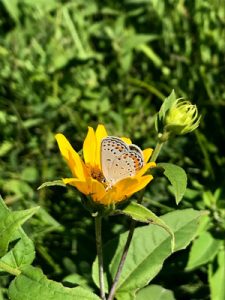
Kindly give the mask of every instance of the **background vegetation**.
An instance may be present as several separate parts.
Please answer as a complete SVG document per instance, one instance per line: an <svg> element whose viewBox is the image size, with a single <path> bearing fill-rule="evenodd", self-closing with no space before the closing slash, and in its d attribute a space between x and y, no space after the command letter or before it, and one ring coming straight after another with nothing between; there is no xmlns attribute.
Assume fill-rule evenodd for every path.
<svg viewBox="0 0 225 300"><path fill-rule="evenodd" d="M75 190L57 187L36 191L43 182L69 176L69 170L61 158L53 136L57 132L63 132L77 150L81 149L88 125L94 126L103 122L110 134L118 136L130 136L140 147L155 146L154 116L165 98L174 88L177 95L189 99L198 106L202 119L199 130L189 135L178 138L167 144L157 161L177 163L188 172L189 188L179 208L209 209L207 231L213 239L223 240L225 229L224 223L225 213L224 187L225 161L223 146L225 135L224 117L225 109L225 88L223 75L225 70L225 9L223 1L215 0L178 1L136 0L113 1L109 0L77 0L73 1L39 0L0 0L0 192L6 203L13 208L27 208L39 204L42 208L25 229L35 242L37 253L36 265L41 267L49 278L60 280L69 275L77 279L82 275L90 285L90 269L95 256L95 244L92 220L81 205L79 195ZM153 282L173 291L176 299L209 299L210 287L209 268L217 268L216 251L205 261L186 269L190 248L169 258L161 272ZM176 208L165 179L158 176L149 187L145 199L145 205L150 207L158 216ZM104 223L104 241L128 229L128 220L124 217L115 217ZM0 299L7 299L5 292L9 278L5 275L0 278Z"/></svg>

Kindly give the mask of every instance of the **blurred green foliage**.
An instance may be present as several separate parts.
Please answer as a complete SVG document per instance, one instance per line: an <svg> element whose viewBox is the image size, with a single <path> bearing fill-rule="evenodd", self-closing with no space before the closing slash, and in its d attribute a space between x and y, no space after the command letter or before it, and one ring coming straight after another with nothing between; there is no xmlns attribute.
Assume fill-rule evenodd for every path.
<svg viewBox="0 0 225 300"><path fill-rule="evenodd" d="M37 191L37 187L43 182L69 176L69 171L61 158L54 139L54 134L59 131L66 135L77 151L81 149L88 125L95 126L99 122L104 124L111 135L130 136L140 147L155 146L154 116L166 96L174 89L179 97L184 97L196 104L202 115L200 129L196 132L168 143L158 160L176 163L185 168L189 178L189 189L180 207L191 207L210 210L213 234L225 231L215 212L225 207L224 194L225 160L223 149L225 134L224 120L225 106L225 86L223 80L225 68L225 10L222 0L191 1L127 0L121 1L101 0L48 0L0 0L0 192L9 206L28 208L37 203L41 205L42 209L27 230L31 232L37 248L36 264L41 266L49 276L58 279L74 273L90 278L90 268L95 256L92 220L80 204L79 196L75 190L58 187ZM181 255L172 256L155 282L173 290L177 299L207 299L208 289L206 270L204 266L193 273L185 273L184 268L188 250ZM175 207L165 187L165 179L157 178L148 189L145 204L150 206L159 216ZM111 226L105 225L105 241L126 229L127 220L115 217ZM220 188L220 199L216 208L205 202L207 192L212 194ZM7 276L1 279L1 286L7 285ZM175 280L171 283L171 271Z"/></svg>

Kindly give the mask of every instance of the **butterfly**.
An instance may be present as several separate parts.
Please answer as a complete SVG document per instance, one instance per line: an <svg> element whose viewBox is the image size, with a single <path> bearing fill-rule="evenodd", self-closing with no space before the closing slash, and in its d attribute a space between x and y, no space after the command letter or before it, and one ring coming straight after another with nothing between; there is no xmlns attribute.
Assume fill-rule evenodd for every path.
<svg viewBox="0 0 225 300"><path fill-rule="evenodd" d="M136 175L137 172L143 167L144 163L143 153L139 147L133 144L128 144L123 141L119 138L113 136L109 136L102 139L101 146L101 161L102 171L105 178L106 183L107 183L111 186L117 182L125 178Z"/></svg>

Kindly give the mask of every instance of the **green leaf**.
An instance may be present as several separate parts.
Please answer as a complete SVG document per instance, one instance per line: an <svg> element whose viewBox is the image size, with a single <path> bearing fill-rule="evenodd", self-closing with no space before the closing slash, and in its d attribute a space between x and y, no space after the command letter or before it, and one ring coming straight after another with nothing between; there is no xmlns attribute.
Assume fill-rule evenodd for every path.
<svg viewBox="0 0 225 300"><path fill-rule="evenodd" d="M134 234L125 264L120 277L117 288L117 299L125 299L124 295L129 294L131 300L131 293L134 296L137 290L143 287L156 276L162 267L165 259L171 254L170 241L170 237L159 227L146 225L135 230ZM176 242L175 247L175 251L183 249L187 246L194 237L198 228L199 218L204 213L191 209L179 210L167 214L160 218L171 228L174 233ZM105 278L105 282L106 287L112 283L107 281L106 279L114 278L116 273L121 256L127 237L127 233L119 235L117 239L111 241L103 248L105 269L107 274ZM98 286L98 273L97 260L94 261L92 275L95 282Z"/></svg>
<svg viewBox="0 0 225 300"><path fill-rule="evenodd" d="M7 252L9 243L12 237L15 233L25 221L29 219L34 213L36 213L39 208L40 207L35 207L33 208L21 211L14 211L10 212L7 216L5 213L5 217L1 218L0 221L0 256L2 256Z"/></svg>
<svg viewBox="0 0 225 300"><path fill-rule="evenodd" d="M63 283L70 283L81 286L85 288L90 290L89 283L88 279L83 277L80 275L76 273L72 273L74 274L71 274L67 276L63 279Z"/></svg>
<svg viewBox="0 0 225 300"><path fill-rule="evenodd" d="M137 293L136 300L147 300L145 299L152 300L175 300L174 296L172 291L166 289L161 286L157 285L149 285L149 286L141 290Z"/></svg>
<svg viewBox="0 0 225 300"><path fill-rule="evenodd" d="M175 101L177 100L176 95L174 90L172 90L171 94L166 98L165 99L156 117L155 122L155 126L156 130L158 133L162 133L164 125L163 126L163 121L165 117L167 112Z"/></svg>
<svg viewBox="0 0 225 300"><path fill-rule="evenodd" d="M153 62L156 67L162 67L163 63L163 62L159 55L149 46L145 44L139 44L137 47L137 49L141 51Z"/></svg>
<svg viewBox="0 0 225 300"><path fill-rule="evenodd" d="M13 268L19 269L24 266L32 263L35 257L35 252L33 243L26 234L20 226L15 232L15 233L11 235L9 242L11 242L15 241L19 239L19 240L11 250L3 256L0 260L8 265ZM6 219L11 213L11 212L7 207L4 202L2 198L0 196L0 219Z"/></svg>
<svg viewBox="0 0 225 300"><path fill-rule="evenodd" d="M55 186L61 186L65 187L66 186L63 182L62 180L54 180L56 181L52 181L46 182L42 184L40 184L42 185L38 187L38 191L39 190L46 187Z"/></svg>
<svg viewBox="0 0 225 300"><path fill-rule="evenodd" d="M63 230L63 226L48 213L45 208L41 207L40 208L36 217L41 225L42 229L42 233L47 232L54 230L60 231L58 230Z"/></svg>
<svg viewBox="0 0 225 300"><path fill-rule="evenodd" d="M218 266L216 270L213 270L213 266L212 264L209 268L209 280L210 292L211 296L210 299L217 300L224 300L225 298L225 284L224 286L225 278L225 250L223 249L221 249L217 256L217 260Z"/></svg>
<svg viewBox="0 0 225 300"><path fill-rule="evenodd" d="M0 220L6 217L10 214L10 210L9 210L1 196L0 197Z"/></svg>
<svg viewBox="0 0 225 300"><path fill-rule="evenodd" d="M15 22L18 22L19 20L19 13L18 4L19 0L13 0L9 1L5 0L2 0L3 4L11 17Z"/></svg>
<svg viewBox="0 0 225 300"><path fill-rule="evenodd" d="M5 142L1 142L0 147L0 157L2 157L8 154L8 153L13 147L13 143L9 141L3 141Z"/></svg>
<svg viewBox="0 0 225 300"><path fill-rule="evenodd" d="M44 275L40 269L28 266L23 269L22 273L13 280L9 287L9 296L11 300L31 300L35 299L42 300L84 300L99 300L100 298L96 295L89 291L81 287L69 288L65 287L60 283L50 280Z"/></svg>
<svg viewBox="0 0 225 300"><path fill-rule="evenodd" d="M214 238L212 236L209 232L203 232L193 243L190 253L189 258L187 265L186 270L191 270L209 262L210 261L215 257L218 252L220 247L223 242L222 240L217 240Z"/></svg>
<svg viewBox="0 0 225 300"><path fill-rule="evenodd" d="M32 263L35 257L35 250L34 245L32 241L25 233L21 228L19 231L18 237L15 238L20 238L20 239L13 248L0 259L0 261L4 262L5 263L11 267L16 269L20 269L23 267Z"/></svg>
<svg viewBox="0 0 225 300"><path fill-rule="evenodd" d="M118 295L117 293L116 299L119 300L131 300L136 299L134 291L130 291L132 292L127 292L121 293Z"/></svg>
<svg viewBox="0 0 225 300"><path fill-rule="evenodd" d="M157 167L162 167L164 170L164 174L168 179L172 185L174 194L175 196L176 204L179 204L186 190L187 184L187 176L185 171L180 167L176 165L169 163L159 163L158 162Z"/></svg>
<svg viewBox="0 0 225 300"><path fill-rule="evenodd" d="M20 179L28 182L35 182L37 180L38 176L38 172L36 168L32 167L28 167L24 168L24 169L21 174L21 175Z"/></svg>
<svg viewBox="0 0 225 300"><path fill-rule="evenodd" d="M151 224L160 226L161 227L167 231L171 237L171 244L172 252L175 244L174 235L172 231L167 225L164 221L157 216L150 210L147 208L135 202L130 202L125 208L121 210L119 210L115 211L129 216L133 219L137 221Z"/></svg>

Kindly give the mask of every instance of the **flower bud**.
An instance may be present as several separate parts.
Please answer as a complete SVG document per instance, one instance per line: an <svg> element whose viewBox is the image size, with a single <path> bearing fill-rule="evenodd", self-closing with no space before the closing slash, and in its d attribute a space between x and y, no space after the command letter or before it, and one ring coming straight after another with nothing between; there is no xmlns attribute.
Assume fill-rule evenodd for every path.
<svg viewBox="0 0 225 300"><path fill-rule="evenodd" d="M198 110L196 105L192 105L191 102L182 100L183 99L177 99L172 105L168 111L166 115L165 122L166 131L172 133L179 135L182 135L190 132L194 130L199 126L201 116L200 118L198 115Z"/></svg>

